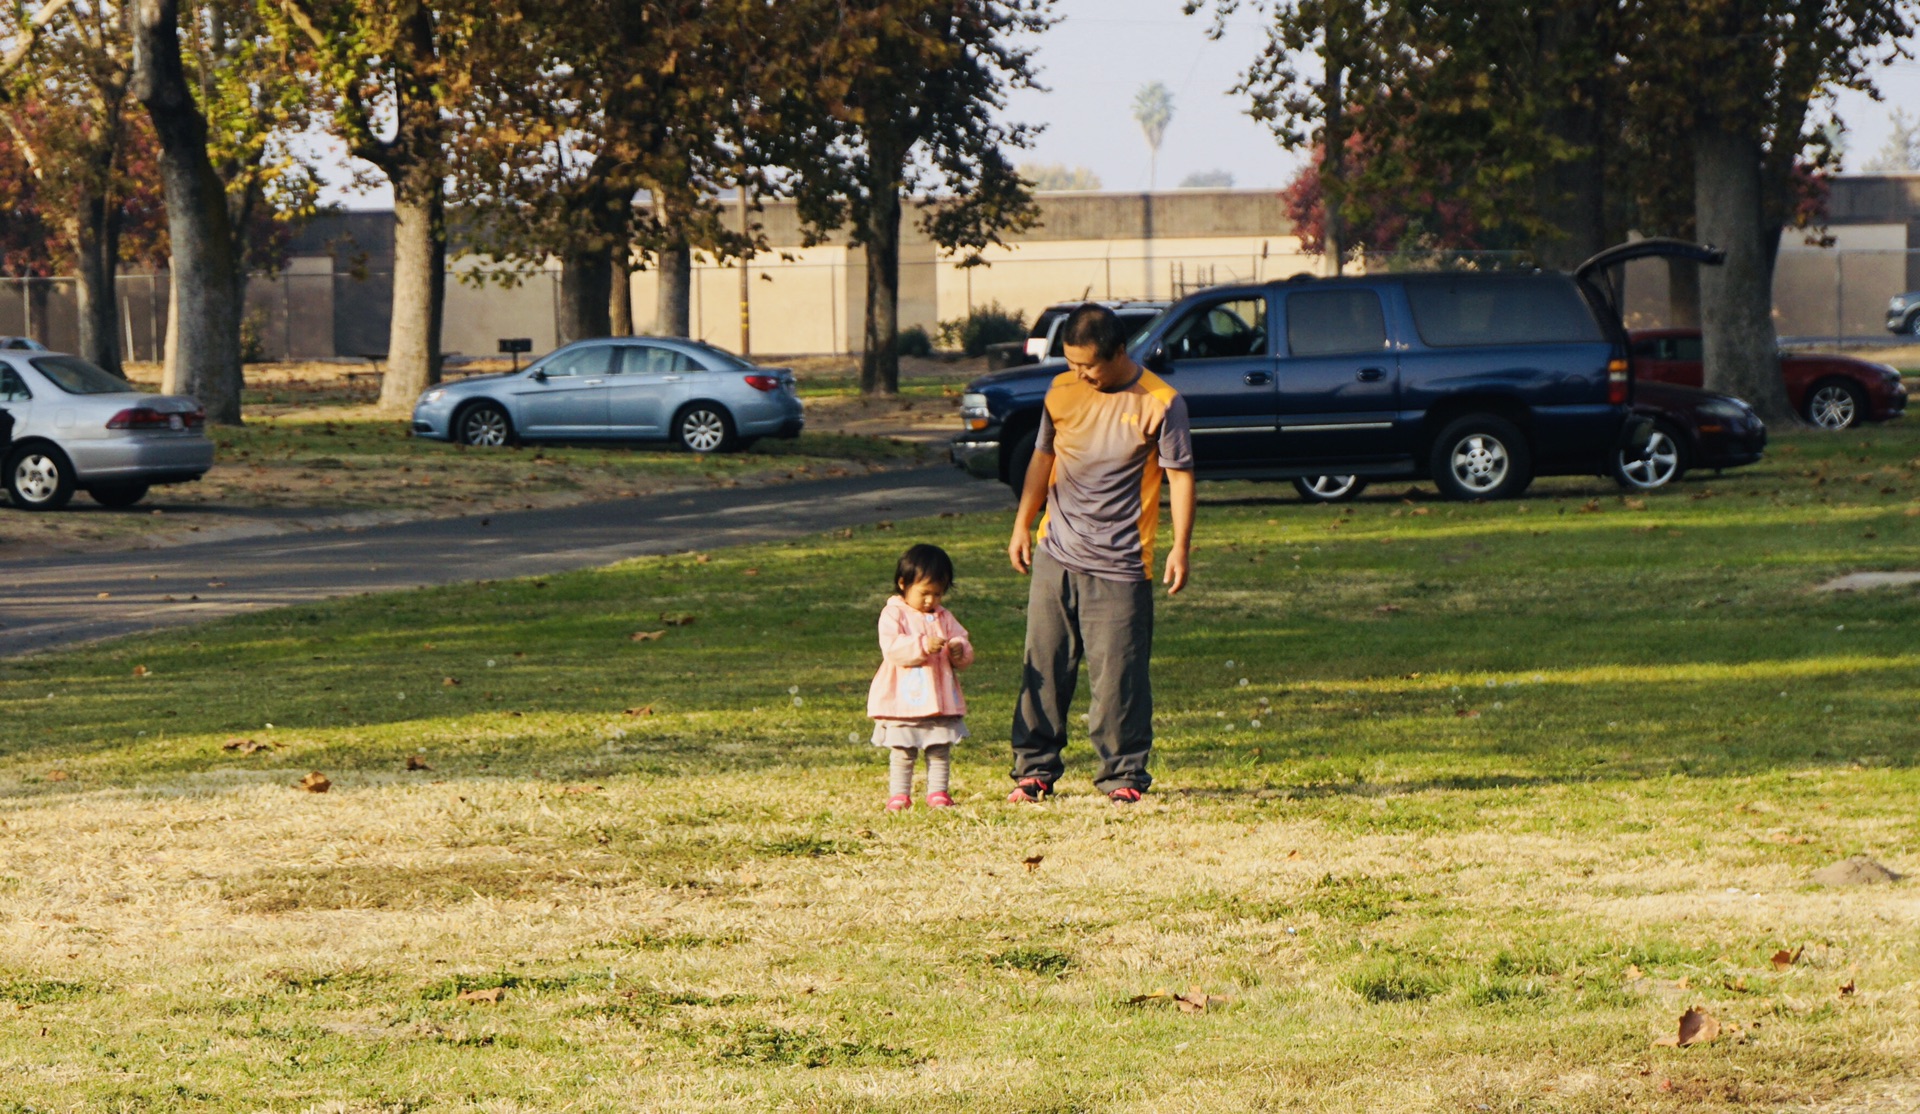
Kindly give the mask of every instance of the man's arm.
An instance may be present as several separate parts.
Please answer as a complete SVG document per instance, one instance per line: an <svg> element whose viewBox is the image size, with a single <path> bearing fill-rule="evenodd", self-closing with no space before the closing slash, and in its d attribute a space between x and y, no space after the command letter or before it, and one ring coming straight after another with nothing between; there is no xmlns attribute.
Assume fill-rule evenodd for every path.
<svg viewBox="0 0 1920 1114"><path fill-rule="evenodd" d="M1048 486L1053 472L1055 454L1036 449L1027 469L1008 550L1010 562L1016 571L1024 574L1030 572L1033 546L1032 533L1034 522L1046 500Z"/></svg>
<svg viewBox="0 0 1920 1114"><path fill-rule="evenodd" d="M1185 587L1189 577L1189 555L1195 512L1195 479L1191 470L1168 470L1166 474L1168 478L1173 527L1173 541L1165 562L1165 581L1170 596L1179 592Z"/></svg>

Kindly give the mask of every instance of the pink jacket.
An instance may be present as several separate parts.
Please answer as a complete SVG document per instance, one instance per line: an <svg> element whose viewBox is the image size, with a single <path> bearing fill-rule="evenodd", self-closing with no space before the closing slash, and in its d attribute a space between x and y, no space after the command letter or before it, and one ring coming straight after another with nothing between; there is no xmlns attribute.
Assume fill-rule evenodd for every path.
<svg viewBox="0 0 1920 1114"><path fill-rule="evenodd" d="M927 615L908 606L899 595L888 600L877 625L883 661L870 686L867 715L877 719L913 719L964 715L967 709L954 672L971 664L975 655L967 632L946 608ZM949 645L940 653L928 655L926 639L930 634L947 639Z"/></svg>

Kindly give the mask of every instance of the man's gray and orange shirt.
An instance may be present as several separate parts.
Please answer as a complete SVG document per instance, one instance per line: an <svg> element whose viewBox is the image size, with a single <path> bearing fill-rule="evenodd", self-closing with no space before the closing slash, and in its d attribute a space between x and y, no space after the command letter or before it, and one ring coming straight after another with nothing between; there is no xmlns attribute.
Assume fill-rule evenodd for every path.
<svg viewBox="0 0 1920 1114"><path fill-rule="evenodd" d="M1055 454L1046 513L1039 527L1040 547L1065 568L1104 579L1132 581L1153 579L1153 550L1159 515L1159 496L1164 470L1192 470L1192 446L1186 404L1171 386L1145 369L1131 384L1103 391L1070 372L1057 376L1046 395L1036 451Z"/></svg>

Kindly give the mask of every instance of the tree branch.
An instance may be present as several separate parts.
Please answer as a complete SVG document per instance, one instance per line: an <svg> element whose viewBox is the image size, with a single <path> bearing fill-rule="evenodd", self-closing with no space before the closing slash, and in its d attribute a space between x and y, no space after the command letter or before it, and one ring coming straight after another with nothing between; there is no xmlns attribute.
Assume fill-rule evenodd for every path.
<svg viewBox="0 0 1920 1114"><path fill-rule="evenodd" d="M4 79L25 62L40 32L71 5L72 0L52 0L22 26L20 41L0 61L0 79ZM9 99L5 90L0 87L0 102Z"/></svg>

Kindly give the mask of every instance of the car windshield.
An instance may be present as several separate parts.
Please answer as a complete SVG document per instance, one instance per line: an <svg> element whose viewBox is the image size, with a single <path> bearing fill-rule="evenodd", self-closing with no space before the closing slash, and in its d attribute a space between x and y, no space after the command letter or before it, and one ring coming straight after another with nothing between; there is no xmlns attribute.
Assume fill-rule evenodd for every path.
<svg viewBox="0 0 1920 1114"><path fill-rule="evenodd" d="M135 392L135 388L129 383L80 358L66 355L39 357L30 361L31 365L61 390L73 395L96 395Z"/></svg>

